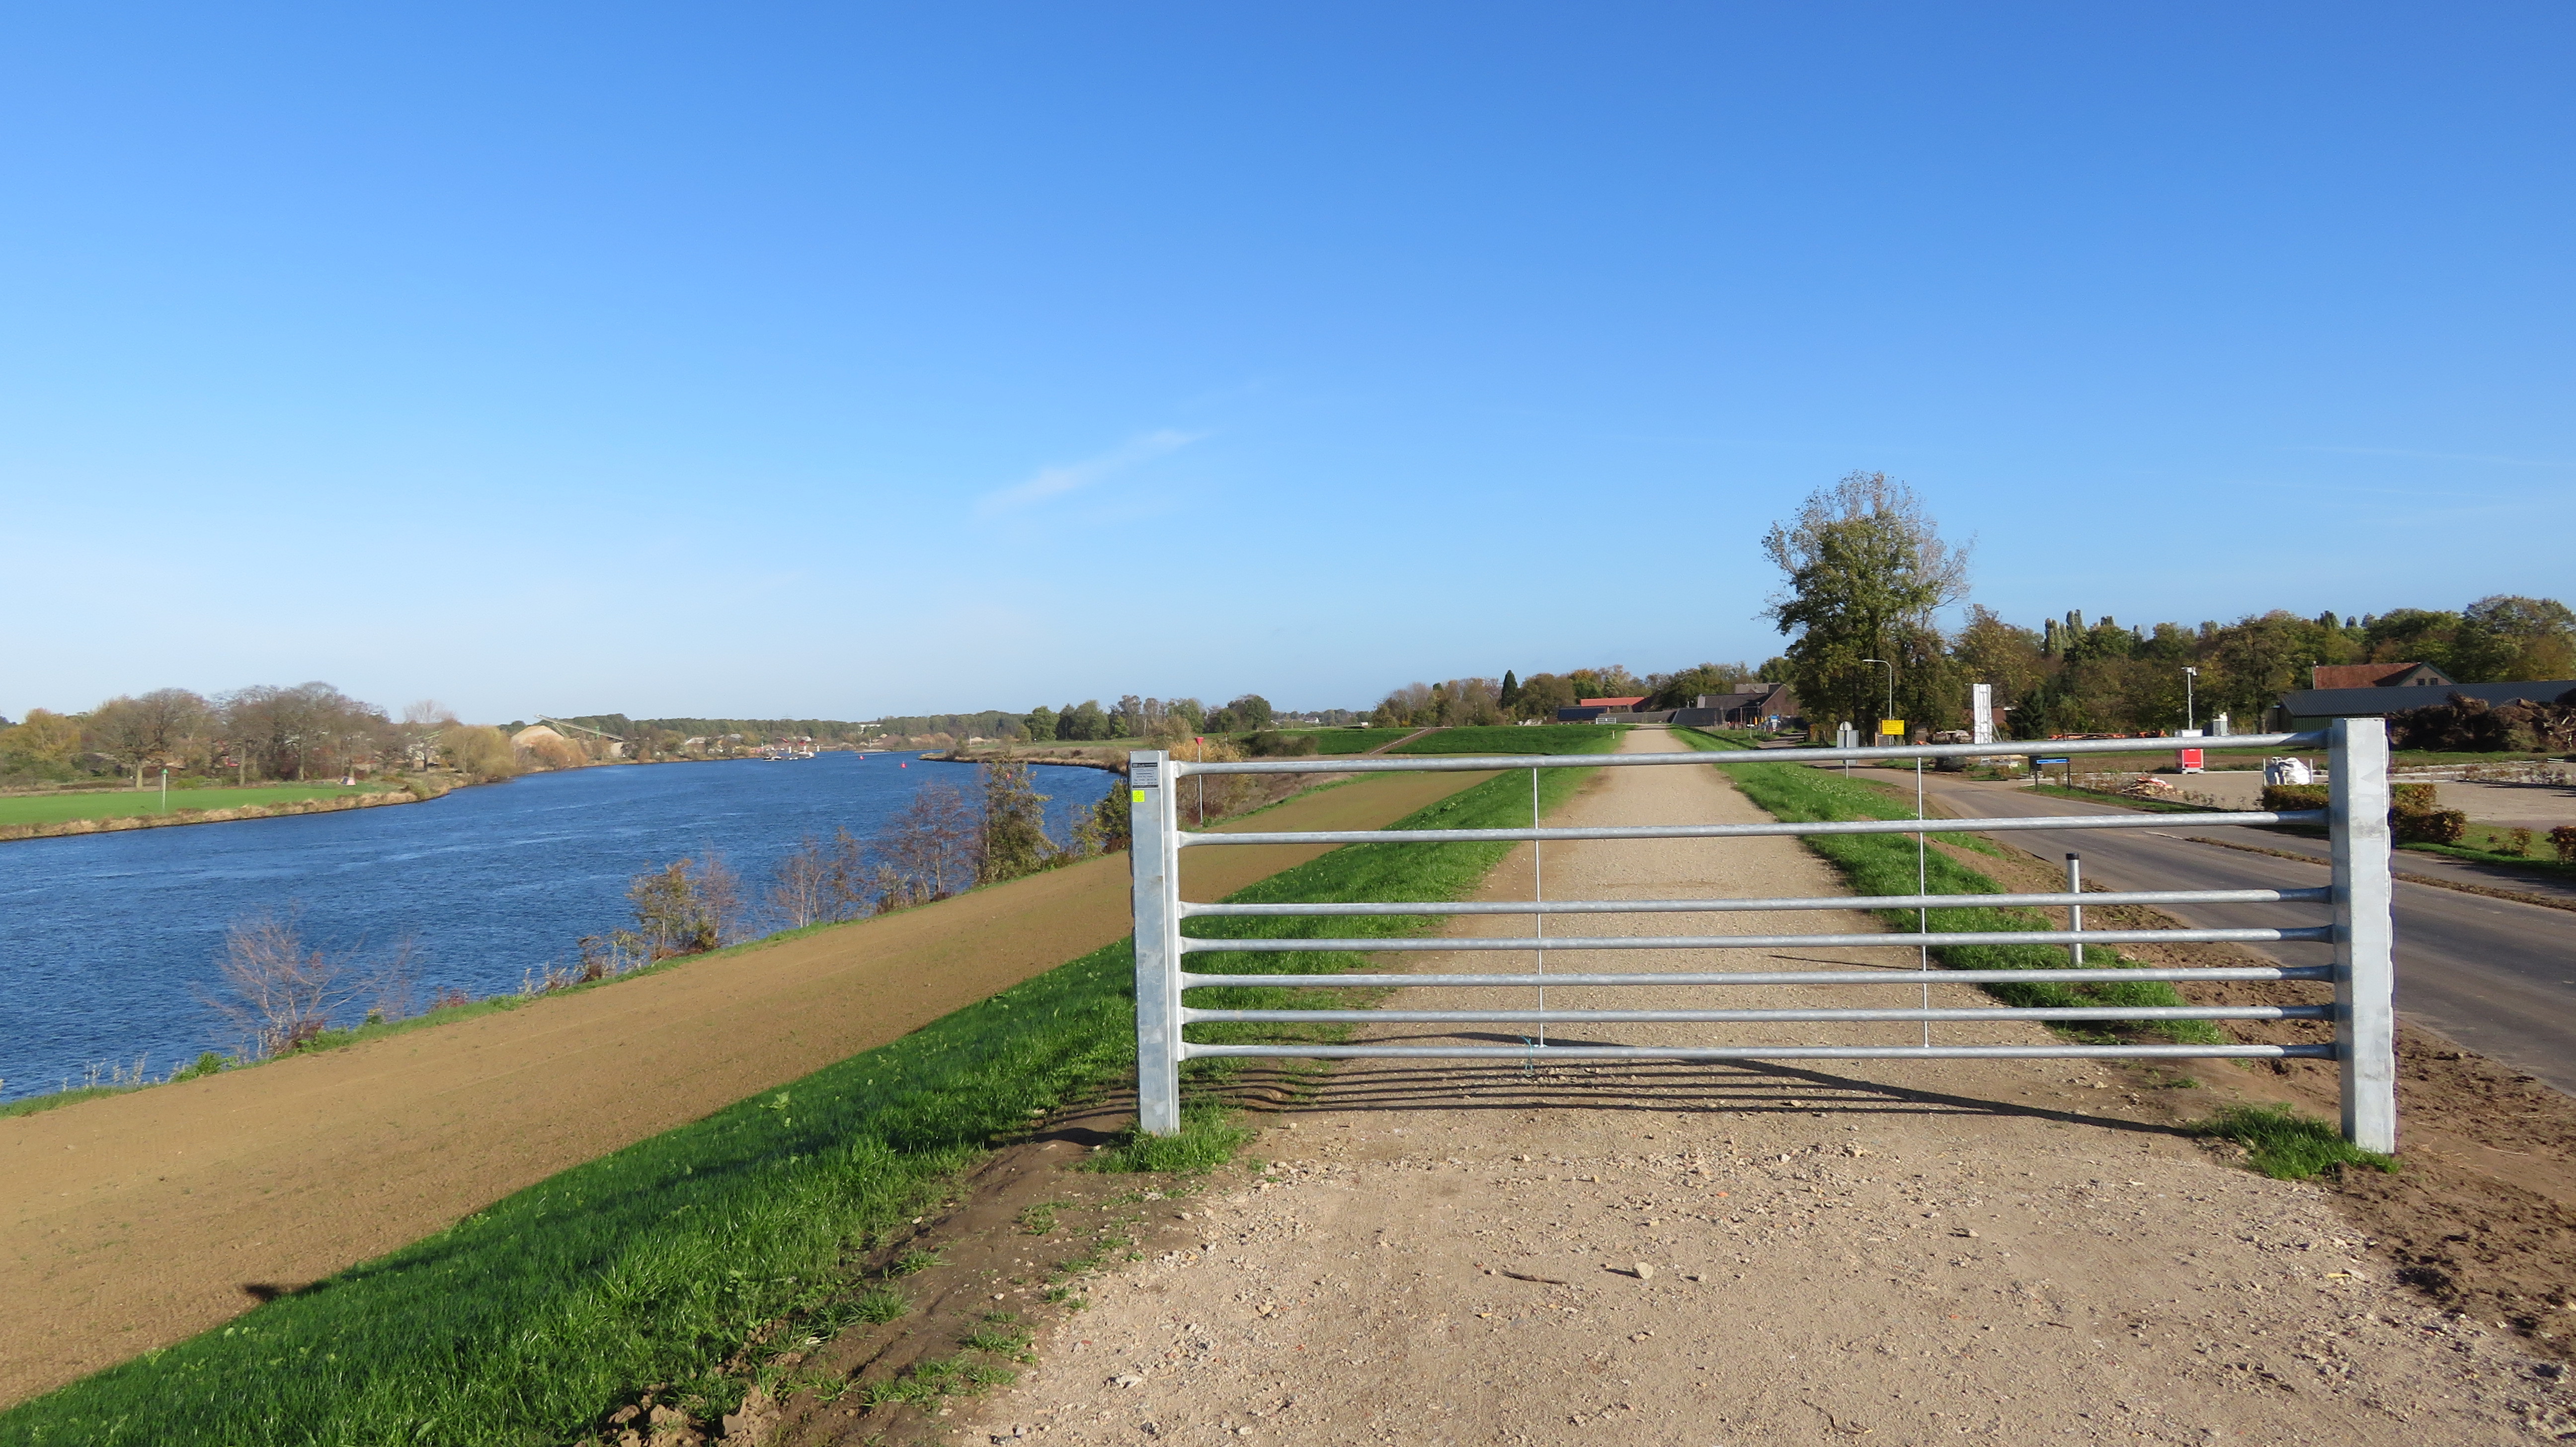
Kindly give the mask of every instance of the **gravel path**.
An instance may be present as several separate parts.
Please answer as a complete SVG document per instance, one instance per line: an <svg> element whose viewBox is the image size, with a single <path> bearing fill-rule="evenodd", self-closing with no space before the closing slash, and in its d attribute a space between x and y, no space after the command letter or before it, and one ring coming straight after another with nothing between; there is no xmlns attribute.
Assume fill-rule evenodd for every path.
<svg viewBox="0 0 2576 1447"><path fill-rule="evenodd" d="M1858 1062L1845 1067L1648 1065L1541 1071L1428 1063L1345 1066L1252 1149L1273 1168L1165 1208L1189 1240L1104 1282L1019 1385L947 1420L957 1440L1123 1443L1258 1438L1304 1443L1948 1441L2370 1443L2533 1442L2576 1433L2556 1366L2524 1356L2487 1324L2439 1315L2390 1280L2321 1190L2252 1176L2168 1130L2073 1111L2127 1078L2080 1062ZM1551 897L1838 893L1829 870L1790 840L1560 844L1545 859ZM1731 821L1762 817L1711 769L1605 770L1557 822ZM1583 927L1672 934L1870 928L1856 914L1644 916ZM1549 968L1798 969L1759 951L1550 957ZM1913 982L1894 988L1742 992L1782 1006L1922 998ZM1550 991L1550 1006L1679 1004L1710 991ZM1825 1042L1902 1038L1912 1024L1783 1027ZM1802 953L1825 961L1909 968L1913 953L1884 947ZM1487 882L1490 898L1530 888L1526 849ZM1640 1040L1724 1027L1623 1026L1584 1034ZM1496 965L1491 954L1418 957L1424 970ZM1973 1026L1984 1040L2038 1039L2036 1026ZM1404 1004L1463 1006L1465 992L1421 990ZM1935 1004L1983 1002L1963 986L1934 986ZM1522 924L1486 919L1459 928L1516 933ZM1637 731L1631 748L1669 748L1660 733ZM1436 1027L1391 1025L1370 1033L1393 1039Z"/></svg>

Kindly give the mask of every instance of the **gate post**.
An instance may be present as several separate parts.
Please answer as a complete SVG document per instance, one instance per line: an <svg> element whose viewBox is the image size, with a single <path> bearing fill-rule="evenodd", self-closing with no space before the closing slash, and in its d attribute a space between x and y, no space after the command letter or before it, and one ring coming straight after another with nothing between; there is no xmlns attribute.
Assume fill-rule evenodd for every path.
<svg viewBox="0 0 2576 1447"><path fill-rule="evenodd" d="M1173 1135L1180 1129L1177 1071L1181 1047L1177 894L1177 825L1174 784L1166 751L1140 750L1129 753L1129 768L1139 1130L1152 1135Z"/></svg>
<svg viewBox="0 0 2576 1447"><path fill-rule="evenodd" d="M2393 947L2389 759L2384 719L2348 718L2335 720L2330 728L2329 781L2336 1030L2341 1079L2341 1126L2345 1138L2364 1149L2386 1153L2396 1150Z"/></svg>

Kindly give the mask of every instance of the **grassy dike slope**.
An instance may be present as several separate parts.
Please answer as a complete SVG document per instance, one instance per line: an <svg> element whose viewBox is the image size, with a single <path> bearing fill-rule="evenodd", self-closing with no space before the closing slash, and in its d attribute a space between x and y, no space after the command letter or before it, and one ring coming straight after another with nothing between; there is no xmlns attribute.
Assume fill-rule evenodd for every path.
<svg viewBox="0 0 2576 1447"><path fill-rule="evenodd" d="M822 1315L857 1288L856 1266L877 1241L1000 1139L1132 1065L1131 955L1123 938L883 1045L524 1189L429 1238L251 1311L231 1324L109 1370L0 1415L0 1443L550 1443L571 1439L647 1384L672 1383L712 1418L737 1388L715 1371L760 1323L801 1312ZM1369 846L1336 850L1246 891L1261 898L1450 898L1473 885L1507 845ZM1525 818L1528 787L1519 778L1397 776L1410 786L1485 781L1409 815L1400 827L1475 827ZM1225 921L1275 935L1351 931L1351 920ZM1290 968L1333 969L1347 961L1324 955L1265 957ZM1258 822L1321 827L1279 810ZM1385 930L1429 928L1438 921L1388 920ZM1559 795L1578 781L1557 770Z"/></svg>
<svg viewBox="0 0 2576 1447"><path fill-rule="evenodd" d="M911 1032L948 1013L1124 936L1129 928L1128 865L1117 857L1072 866L879 919L779 936L646 975L261 1066L0 1121L0 1403L12 1402L234 1319L266 1293L309 1283L444 1228L511 1192ZM1476 782L1457 775L1366 778L1286 801L1243 827L1379 827ZM1323 853L1322 849L1193 849L1183 867L1195 898L1219 895Z"/></svg>

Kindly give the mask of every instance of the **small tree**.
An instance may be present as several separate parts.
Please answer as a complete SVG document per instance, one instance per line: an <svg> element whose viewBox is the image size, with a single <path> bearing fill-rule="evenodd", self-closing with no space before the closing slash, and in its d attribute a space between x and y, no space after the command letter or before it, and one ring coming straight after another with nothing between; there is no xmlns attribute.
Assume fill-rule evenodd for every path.
<svg viewBox="0 0 2576 1447"><path fill-rule="evenodd" d="M434 699L422 699L406 707L397 726L398 737L406 768L426 769L436 757L438 739L444 732L460 727L453 712Z"/></svg>
<svg viewBox="0 0 2576 1447"><path fill-rule="evenodd" d="M496 781L514 777L519 771L516 754L507 735L497 727L456 724L441 731L434 737L437 753L457 772L477 781Z"/></svg>
<svg viewBox="0 0 2576 1447"><path fill-rule="evenodd" d="M628 896L635 928L616 932L610 937L617 946L645 963L719 949L737 934L743 909L738 878L720 856L711 852L700 862L685 857L664 867L638 874L630 882Z"/></svg>
<svg viewBox="0 0 2576 1447"><path fill-rule="evenodd" d="M413 950L406 939L388 956L370 960L355 950L337 953L307 946L300 936L300 913L292 909L283 915L263 910L237 920L227 929L224 954L218 964L223 991L207 1001L250 1040L252 1054L264 1057L294 1050L329 1029L334 1018L362 1000L370 1001L376 1016L394 1019L409 1012L413 985Z"/></svg>
<svg viewBox="0 0 2576 1447"><path fill-rule="evenodd" d="M982 766L983 780L980 881L989 883L1016 878L1040 871L1054 862L1058 852L1044 833L1044 806L1048 797L1035 791L1027 764L1007 754L1001 759Z"/></svg>
<svg viewBox="0 0 2576 1447"><path fill-rule="evenodd" d="M807 834L796 849L781 857L773 867L773 880L767 893L767 903L774 921L783 929L803 928L827 919L828 855L818 838Z"/></svg>
<svg viewBox="0 0 2576 1447"><path fill-rule="evenodd" d="M946 898L971 886L981 874L982 814L954 785L939 783L924 787L890 823L873 848L870 886L880 911Z"/></svg>
<svg viewBox="0 0 2576 1447"><path fill-rule="evenodd" d="M1074 824L1072 852L1080 858L1127 850L1131 842L1130 794L1125 775L1121 774L1106 795Z"/></svg>

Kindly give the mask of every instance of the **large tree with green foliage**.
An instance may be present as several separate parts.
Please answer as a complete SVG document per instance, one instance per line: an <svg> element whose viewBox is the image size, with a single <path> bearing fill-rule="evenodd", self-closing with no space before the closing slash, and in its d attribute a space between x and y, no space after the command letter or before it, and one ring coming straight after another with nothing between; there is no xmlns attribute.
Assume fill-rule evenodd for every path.
<svg viewBox="0 0 2576 1447"><path fill-rule="evenodd" d="M1920 498L1907 486L1880 473L1854 472L1811 495L1792 519L1773 525L1762 547L1784 577L1765 614L1792 640L1787 650L1792 682L1810 719L1824 727L1839 719L1874 719L1883 707L1888 682L1874 658L1892 663L1897 706L1909 717L1947 727L1955 707L1936 611L1966 597L1967 550L1946 544Z"/></svg>
<svg viewBox="0 0 2576 1447"><path fill-rule="evenodd" d="M2497 594L2477 601L2465 608L2452 647L2452 677L2461 682L2523 682L2576 677L2576 614L2556 600Z"/></svg>

